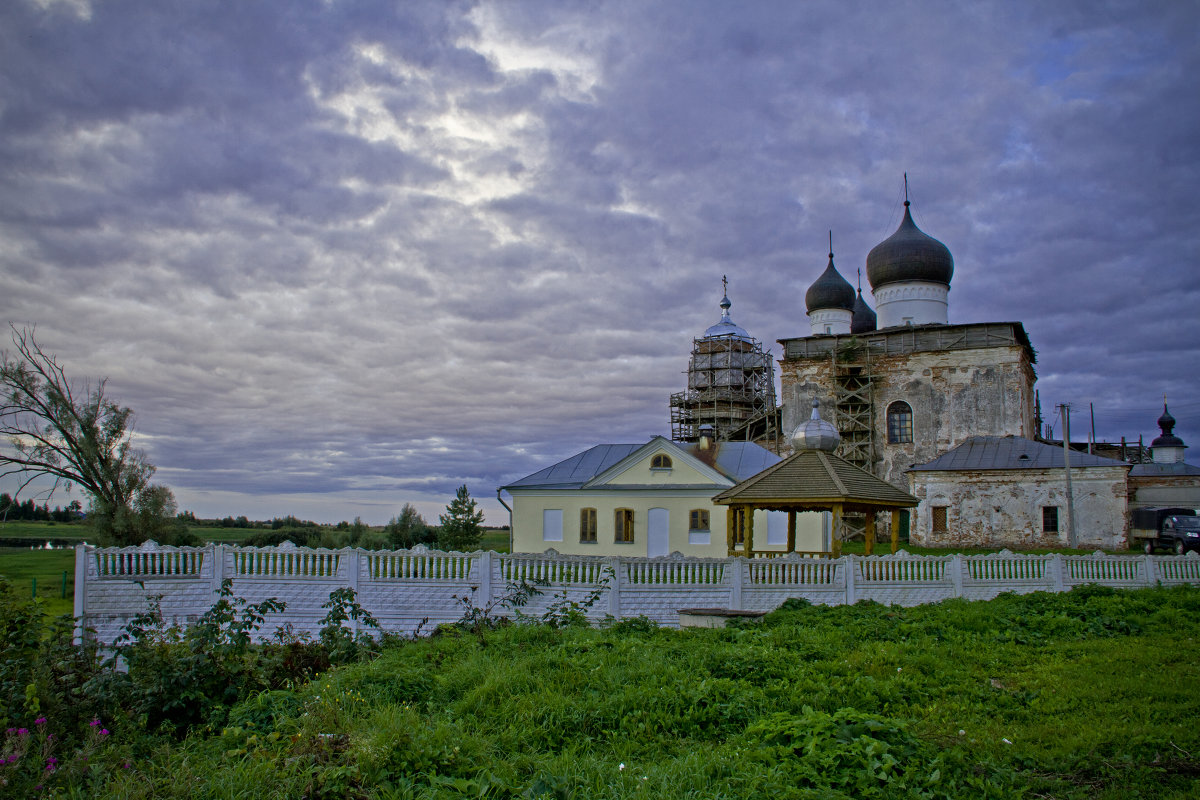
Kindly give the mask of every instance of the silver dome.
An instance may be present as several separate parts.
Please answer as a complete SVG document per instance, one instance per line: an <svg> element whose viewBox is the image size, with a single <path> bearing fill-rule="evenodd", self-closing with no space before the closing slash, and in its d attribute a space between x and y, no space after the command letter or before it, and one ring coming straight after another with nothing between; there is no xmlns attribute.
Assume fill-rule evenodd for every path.
<svg viewBox="0 0 1200 800"><path fill-rule="evenodd" d="M706 329L704 338L712 338L724 336L731 336L737 339L749 342L752 338L749 333L732 321L729 311L731 303L726 294L720 304L722 315L720 321Z"/></svg>
<svg viewBox="0 0 1200 800"><path fill-rule="evenodd" d="M840 442L840 436L836 428L831 424L825 421L819 416L818 402L815 397L812 402L812 413L810 418L796 427L791 439L793 448L797 452L808 450L814 450L832 452L837 448Z"/></svg>

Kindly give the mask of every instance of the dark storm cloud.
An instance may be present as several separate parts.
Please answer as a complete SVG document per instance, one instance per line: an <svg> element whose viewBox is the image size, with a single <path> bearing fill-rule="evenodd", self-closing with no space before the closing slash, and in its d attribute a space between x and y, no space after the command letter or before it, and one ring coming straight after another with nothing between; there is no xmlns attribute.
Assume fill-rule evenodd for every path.
<svg viewBox="0 0 1200 800"><path fill-rule="evenodd" d="M1200 447L1197 340L1177 324L1200 302L1200 206L1194 198L1200 164L1197 10L1181 3L914 3L859 8L842 3L345 3L253 4L28 2L0 7L0 308L8 321L37 324L39 340L77 374L110 376L110 392L137 410L144 445L183 504L205 514L384 520L411 499L431 520L463 481L476 496L600 441L640 441L668 430L667 395L681 388L691 339L718 319L722 275L729 275L734 319L767 344L806 332L803 293L825 266L830 228L839 270L853 283L869 249L897 227L907 169L916 223L951 247L957 265L950 300L951 321L1023 320L1039 352L1039 386L1048 421L1056 403L1095 404L1099 437L1151 436L1166 391L1183 437Z"/></svg>

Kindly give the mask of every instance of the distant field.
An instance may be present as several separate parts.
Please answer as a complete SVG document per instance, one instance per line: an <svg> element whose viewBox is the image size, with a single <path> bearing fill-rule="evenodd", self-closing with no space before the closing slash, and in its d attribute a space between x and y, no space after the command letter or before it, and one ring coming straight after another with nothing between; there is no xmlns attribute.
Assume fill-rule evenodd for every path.
<svg viewBox="0 0 1200 800"><path fill-rule="evenodd" d="M508 553L510 550L509 542L510 534L509 530L485 530L481 540L480 548L502 553Z"/></svg>
<svg viewBox="0 0 1200 800"><path fill-rule="evenodd" d="M38 539L42 540L55 539L81 541L87 538L90 534L90 530L84 523L60 523L44 521L9 521L0 523L0 540L9 539Z"/></svg>
<svg viewBox="0 0 1200 800"><path fill-rule="evenodd" d="M227 544L234 544L238 543L248 536L259 531L246 528L230 528L189 526L188 530L203 541Z"/></svg>
<svg viewBox="0 0 1200 800"><path fill-rule="evenodd" d="M0 572L21 595L29 597L36 579L37 596L44 601L47 612L53 614L71 613L73 608L74 586L74 561L75 553L73 549L35 550L24 548L0 547Z"/></svg>

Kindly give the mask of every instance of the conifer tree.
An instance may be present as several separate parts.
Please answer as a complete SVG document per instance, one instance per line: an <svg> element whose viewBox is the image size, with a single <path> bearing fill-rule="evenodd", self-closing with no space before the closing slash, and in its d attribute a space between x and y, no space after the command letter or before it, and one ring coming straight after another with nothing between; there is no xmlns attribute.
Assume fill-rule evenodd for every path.
<svg viewBox="0 0 1200 800"><path fill-rule="evenodd" d="M467 552L478 548L481 539L484 514L470 496L466 484L457 489L456 497L447 507L447 513L438 517L441 525L437 541L439 549Z"/></svg>

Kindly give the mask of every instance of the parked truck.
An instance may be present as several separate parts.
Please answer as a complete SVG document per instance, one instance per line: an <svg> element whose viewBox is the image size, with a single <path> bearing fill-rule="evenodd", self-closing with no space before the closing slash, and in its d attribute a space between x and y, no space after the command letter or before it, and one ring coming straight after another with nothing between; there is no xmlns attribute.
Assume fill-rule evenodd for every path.
<svg viewBox="0 0 1200 800"><path fill-rule="evenodd" d="M1189 550L1200 550L1200 519L1195 509L1181 508L1163 508L1152 507L1133 509L1131 513L1131 549L1141 549L1149 555L1157 549L1183 554Z"/></svg>

